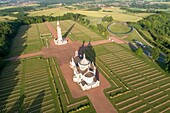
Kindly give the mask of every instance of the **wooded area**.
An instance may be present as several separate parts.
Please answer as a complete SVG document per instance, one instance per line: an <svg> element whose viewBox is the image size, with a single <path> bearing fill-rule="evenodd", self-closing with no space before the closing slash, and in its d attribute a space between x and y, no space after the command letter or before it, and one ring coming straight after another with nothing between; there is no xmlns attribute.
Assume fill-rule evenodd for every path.
<svg viewBox="0 0 170 113"><path fill-rule="evenodd" d="M167 63L166 61L167 67L166 65L167 70L166 68L167 72L169 70L170 72L170 65L169 67L170 61L170 14L168 13L160 12L160 13L153 15L147 17L142 20L141 20L136 23L129 23L133 26L134 26L143 37L144 38L150 43L161 50L165 55L166 53L166 59ZM152 39L148 38L146 34L142 32L143 31L141 30L146 31L151 35Z"/></svg>

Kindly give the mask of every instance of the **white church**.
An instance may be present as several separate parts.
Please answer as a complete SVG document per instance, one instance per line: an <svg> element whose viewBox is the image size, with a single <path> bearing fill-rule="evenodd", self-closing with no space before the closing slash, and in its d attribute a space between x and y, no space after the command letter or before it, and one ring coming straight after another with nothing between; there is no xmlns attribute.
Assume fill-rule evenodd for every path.
<svg viewBox="0 0 170 113"><path fill-rule="evenodd" d="M76 50L75 55L70 62L70 66L73 70L74 72L73 81L79 84L79 85L82 89L83 91L88 90L92 88L94 88L100 86L100 82L101 81L97 80L96 75L96 68L93 62L92 63L88 60L86 58L85 54L82 56L84 57L82 57L78 55L78 50L77 52Z"/></svg>
<svg viewBox="0 0 170 113"><path fill-rule="evenodd" d="M62 45L67 44L67 40L63 39L61 31L61 28L59 24L59 21L57 21L57 34L58 38L56 39L54 39L55 46L56 45Z"/></svg>

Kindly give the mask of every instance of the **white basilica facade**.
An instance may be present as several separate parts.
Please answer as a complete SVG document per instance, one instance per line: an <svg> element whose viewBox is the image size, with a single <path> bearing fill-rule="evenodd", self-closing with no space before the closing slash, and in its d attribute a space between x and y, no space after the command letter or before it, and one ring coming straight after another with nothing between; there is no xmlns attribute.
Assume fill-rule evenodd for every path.
<svg viewBox="0 0 170 113"><path fill-rule="evenodd" d="M92 63L88 60L86 58L85 54L82 56L84 57L82 57L78 55L78 50L77 52L76 50L75 55L70 62L70 66L73 70L74 72L73 81L79 84L79 85L82 89L83 91L88 90L92 88L94 88L100 86L100 82L101 81L97 80L96 75L96 68L93 62Z"/></svg>

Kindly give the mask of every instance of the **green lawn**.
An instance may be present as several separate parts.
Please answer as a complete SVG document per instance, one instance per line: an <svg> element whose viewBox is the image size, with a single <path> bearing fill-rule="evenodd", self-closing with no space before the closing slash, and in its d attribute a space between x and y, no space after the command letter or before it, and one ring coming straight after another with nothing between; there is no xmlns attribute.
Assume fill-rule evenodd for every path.
<svg viewBox="0 0 170 113"><path fill-rule="evenodd" d="M70 20L66 20L64 21L60 21L60 23L63 35L65 35L68 31L70 28L70 32L68 33L68 37L69 36L71 40L76 41L76 40L90 42L88 41L92 41L103 40L104 38L96 33L92 31L86 27L83 26L79 24L74 22L75 21ZM55 29L57 24L55 23L57 22L51 22L51 23L54 27ZM72 26L72 30L71 28Z"/></svg>
<svg viewBox="0 0 170 113"><path fill-rule="evenodd" d="M130 29L127 25L120 23L114 23L110 26L110 30L113 32L118 33L124 33L129 32L131 28Z"/></svg>
<svg viewBox="0 0 170 113"><path fill-rule="evenodd" d="M41 39L40 36L41 35L49 34L50 36L50 31L48 29L45 25L44 23L37 23L39 24L24 25L20 27L17 34L13 40L13 43L11 48L9 57L16 56L23 54L33 53L41 50L41 49L44 45L43 40L45 39Z"/></svg>
<svg viewBox="0 0 170 113"><path fill-rule="evenodd" d="M35 24L31 24L33 25L24 25L19 28L21 29L19 29L17 34L13 40L13 43L11 48L9 57L16 56L21 55L19 54L24 54L40 51L42 47L42 43L40 37L39 38L39 33L37 29L37 25Z"/></svg>
<svg viewBox="0 0 170 113"><path fill-rule="evenodd" d="M123 47L113 43L109 43L107 44L106 44L95 46L91 49L85 51L90 58L93 59L95 58L97 66L100 71L110 83L112 86L104 91L106 96L107 96L110 101L117 110L117 111L121 113L128 112L143 112L147 111L154 112L159 112L164 111L168 112L169 106L170 104L168 100L170 99L169 93L170 89L170 82L169 84L170 77L165 73L161 70L160 71L154 63L149 63L144 59L142 59L127 49Z"/></svg>
<svg viewBox="0 0 170 113"><path fill-rule="evenodd" d="M134 39L141 42L146 45L148 44L139 36L135 30L133 30L129 35L128 33L128 37L123 40L125 40L130 41L128 42L135 43L133 41Z"/></svg>
<svg viewBox="0 0 170 113"><path fill-rule="evenodd" d="M87 97L83 97L75 99L73 99L67 85L65 80L58 65L54 59L52 58L48 59L44 59L38 56L36 57L21 60L8 62L4 69L3 69L1 74L0 77L0 101L1 103L0 108L0 112L11 112L9 113L16 112L49 112L60 113L64 112L64 113L77 110L78 111L82 113L91 112L95 113L93 106L90 101ZM78 104L72 105L73 104L80 101L84 101L83 102ZM71 107L68 106L71 105Z"/></svg>

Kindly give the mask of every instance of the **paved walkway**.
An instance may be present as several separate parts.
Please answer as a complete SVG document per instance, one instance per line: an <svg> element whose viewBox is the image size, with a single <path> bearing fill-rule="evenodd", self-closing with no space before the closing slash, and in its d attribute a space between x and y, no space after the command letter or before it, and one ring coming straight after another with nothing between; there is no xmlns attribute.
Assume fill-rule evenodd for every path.
<svg viewBox="0 0 170 113"><path fill-rule="evenodd" d="M48 22L45 22L45 24L52 34L55 39L57 38L57 32L55 28Z"/></svg>
<svg viewBox="0 0 170 113"><path fill-rule="evenodd" d="M109 38L118 44L123 44L128 42L124 40L116 37L114 36L112 36Z"/></svg>

